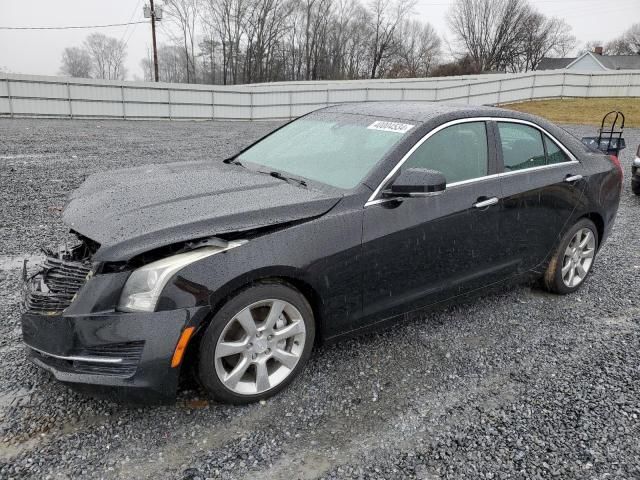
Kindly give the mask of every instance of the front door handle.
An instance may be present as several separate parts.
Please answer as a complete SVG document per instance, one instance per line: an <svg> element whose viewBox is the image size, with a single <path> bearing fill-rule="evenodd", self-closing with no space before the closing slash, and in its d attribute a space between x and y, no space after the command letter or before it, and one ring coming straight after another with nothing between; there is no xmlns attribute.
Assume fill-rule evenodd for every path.
<svg viewBox="0 0 640 480"><path fill-rule="evenodd" d="M569 175L571 176L567 176L564 181L568 183L572 183L580 180L584 178L583 177L582 175Z"/></svg>
<svg viewBox="0 0 640 480"><path fill-rule="evenodd" d="M496 197L494 197L484 200L478 202L473 205L476 208L484 208L493 205L497 204L500 200Z"/></svg>

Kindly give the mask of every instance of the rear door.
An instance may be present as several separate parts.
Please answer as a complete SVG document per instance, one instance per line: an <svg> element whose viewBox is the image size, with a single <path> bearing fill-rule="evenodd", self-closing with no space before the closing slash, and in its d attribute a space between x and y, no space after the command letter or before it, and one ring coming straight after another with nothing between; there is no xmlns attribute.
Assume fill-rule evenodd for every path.
<svg viewBox="0 0 640 480"><path fill-rule="evenodd" d="M517 266L515 273L521 273L535 268L550 254L580 201L586 182L583 178L583 166L558 142L540 128L528 122L509 120L501 120L496 123L498 162L502 169L503 213L500 219L502 249Z"/></svg>
<svg viewBox="0 0 640 480"><path fill-rule="evenodd" d="M448 181L445 191L439 195L393 200L378 199L370 201L365 208L363 228L363 318L355 322L354 328L410 310L431 304L503 278L510 269L505 266L498 244L502 192L500 178L495 175L495 143L488 141L485 121L467 121L446 127L421 142L397 171L407 168L428 168L442 172Z"/></svg>

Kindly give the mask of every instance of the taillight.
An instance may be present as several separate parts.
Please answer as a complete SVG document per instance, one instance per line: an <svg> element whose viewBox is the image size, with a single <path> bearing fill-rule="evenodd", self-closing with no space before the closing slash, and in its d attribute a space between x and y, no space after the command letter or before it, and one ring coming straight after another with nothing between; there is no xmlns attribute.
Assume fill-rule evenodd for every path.
<svg viewBox="0 0 640 480"><path fill-rule="evenodd" d="M609 155L610 158L613 163L618 169L622 174L622 166L618 156L614 155Z"/></svg>

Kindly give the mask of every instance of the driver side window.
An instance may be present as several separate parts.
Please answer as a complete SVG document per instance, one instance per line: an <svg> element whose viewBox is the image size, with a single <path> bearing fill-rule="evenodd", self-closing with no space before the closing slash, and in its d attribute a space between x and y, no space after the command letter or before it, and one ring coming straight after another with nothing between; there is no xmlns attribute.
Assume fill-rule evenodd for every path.
<svg viewBox="0 0 640 480"><path fill-rule="evenodd" d="M424 168L439 171L445 176L447 184L485 176L488 170L488 149L486 127L485 122L478 121L452 125L436 133L419 146L401 167L402 171L409 168Z"/></svg>

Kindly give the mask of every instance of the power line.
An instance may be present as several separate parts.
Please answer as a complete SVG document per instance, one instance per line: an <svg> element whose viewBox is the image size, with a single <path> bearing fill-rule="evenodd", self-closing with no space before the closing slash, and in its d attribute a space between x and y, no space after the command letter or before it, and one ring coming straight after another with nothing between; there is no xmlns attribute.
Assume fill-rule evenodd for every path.
<svg viewBox="0 0 640 480"><path fill-rule="evenodd" d="M41 27L12 27L0 26L0 30L56 30L79 29L87 29L102 28L123 26L139 24L148 22L144 21L138 21L136 22L131 22L111 24L101 25L75 26L67 26L57 27L53 26Z"/></svg>

